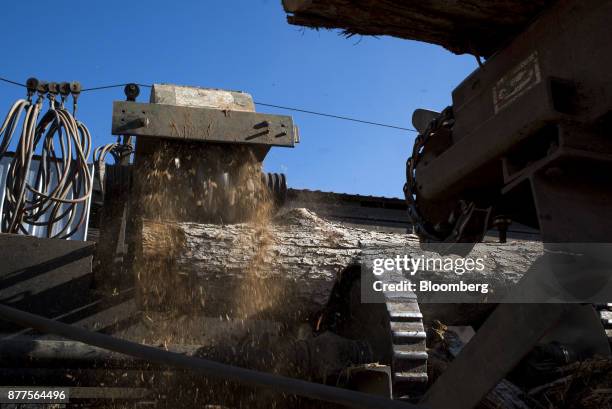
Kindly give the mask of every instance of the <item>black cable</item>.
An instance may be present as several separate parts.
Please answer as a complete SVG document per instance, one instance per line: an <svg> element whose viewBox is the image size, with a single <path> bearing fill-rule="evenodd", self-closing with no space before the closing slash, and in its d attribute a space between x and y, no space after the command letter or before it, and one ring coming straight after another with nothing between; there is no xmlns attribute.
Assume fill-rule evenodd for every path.
<svg viewBox="0 0 612 409"><path fill-rule="evenodd" d="M419 132L412 128L408 128L359 119L343 116L312 111L303 109L259 102L255 102L255 104L263 106L270 107L314 115L337 119L349 121L371 125L406 131L413 132ZM92 91L107 89L117 88L126 86L129 83L124 83L120 84L101 86L81 89L81 92ZM5 82L24 87L26 85L0 77L0 80ZM137 86L151 88L153 85L145 84L137 84Z"/></svg>
<svg viewBox="0 0 612 409"><path fill-rule="evenodd" d="M119 84L103 86L87 88L81 90L81 92L90 91L100 90L104 89L117 88L126 86L129 83L122 83L124 84ZM141 87L146 87L151 89L152 85L144 84L135 84Z"/></svg>
<svg viewBox="0 0 612 409"><path fill-rule="evenodd" d="M401 130L413 132L418 132L417 130L410 128L406 128L397 126L368 121L359 119L336 115L323 113L312 111L296 108L288 107L265 103L259 102L255 102L255 104L270 107L282 109L299 112L315 115L333 118L350 121L372 125L384 127Z"/></svg>
<svg viewBox="0 0 612 409"><path fill-rule="evenodd" d="M27 88L26 85L22 84L18 82L14 81L4 78L0 77L0 81L3 81L11 84L16 85Z"/></svg>

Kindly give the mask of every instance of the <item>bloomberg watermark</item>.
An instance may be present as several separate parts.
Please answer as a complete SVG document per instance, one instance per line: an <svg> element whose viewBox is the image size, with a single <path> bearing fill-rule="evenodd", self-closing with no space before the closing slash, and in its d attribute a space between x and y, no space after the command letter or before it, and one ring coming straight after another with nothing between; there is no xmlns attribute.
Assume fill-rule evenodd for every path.
<svg viewBox="0 0 612 409"><path fill-rule="evenodd" d="M361 262L362 301L368 303L384 302L391 297L417 297L420 302L443 303L603 303L612 301L612 244L545 244L533 242L516 242L507 244L491 243L481 243L469 247L469 252L463 255L449 254L448 245L428 245L427 249L421 249L418 245L379 247L370 246L364 249Z"/></svg>

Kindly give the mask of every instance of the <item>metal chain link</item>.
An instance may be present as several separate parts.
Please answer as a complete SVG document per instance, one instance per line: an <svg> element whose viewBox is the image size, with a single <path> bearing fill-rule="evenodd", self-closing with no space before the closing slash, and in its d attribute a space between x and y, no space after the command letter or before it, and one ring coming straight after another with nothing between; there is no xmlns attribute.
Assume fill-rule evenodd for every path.
<svg viewBox="0 0 612 409"><path fill-rule="evenodd" d="M424 132L418 135L413 146L412 154L406 162L406 182L403 189L408 208L408 214L413 226L414 232L425 242L460 242L465 228L475 209L475 203L464 200L460 200L456 209L450 213L447 228L441 228L440 224L434 225L423 216L418 205L418 187L416 173L416 169L422 158L427 144L441 129L452 130L454 119L452 107L447 107L439 116L432 121Z"/></svg>

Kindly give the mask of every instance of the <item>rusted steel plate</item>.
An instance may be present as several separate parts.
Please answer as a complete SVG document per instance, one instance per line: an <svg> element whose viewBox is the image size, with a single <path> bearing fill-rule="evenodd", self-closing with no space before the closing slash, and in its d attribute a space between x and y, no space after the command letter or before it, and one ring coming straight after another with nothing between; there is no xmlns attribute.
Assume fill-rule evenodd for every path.
<svg viewBox="0 0 612 409"><path fill-rule="evenodd" d="M112 134L117 135L127 134L136 136L229 143L252 144L272 146L293 147L297 132L290 116L274 115L199 107L182 106L117 101L113 102L113 113Z"/></svg>

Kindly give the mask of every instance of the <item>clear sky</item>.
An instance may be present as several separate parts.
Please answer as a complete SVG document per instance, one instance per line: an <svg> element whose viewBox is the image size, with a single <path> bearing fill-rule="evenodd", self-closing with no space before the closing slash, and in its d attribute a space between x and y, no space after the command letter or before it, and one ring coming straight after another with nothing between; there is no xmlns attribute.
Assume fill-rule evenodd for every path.
<svg viewBox="0 0 612 409"><path fill-rule="evenodd" d="M316 31L288 25L280 0L168 1L65 1L56 2L34 1L5 3L0 21L0 76L24 82L30 76L49 81L79 80L85 87L128 82L148 83L161 82L240 90L251 93L256 101L348 116L408 127L413 110L419 107L440 110L449 105L451 90L476 67L475 58L468 56L456 56L438 46L391 38L357 37L346 39L336 31ZM340 192L401 197L405 174L405 162L412 149L413 133L261 107L258 112L291 114L300 129L301 143L294 149L273 148L265 162L266 171L286 172L290 187ZM95 146L115 140L110 134L112 101L124 98L122 88L83 93L79 101L79 118L91 129ZM0 115L4 116L12 102L25 94L24 89L0 82ZM143 89L139 101L148 102L148 89Z"/></svg>

